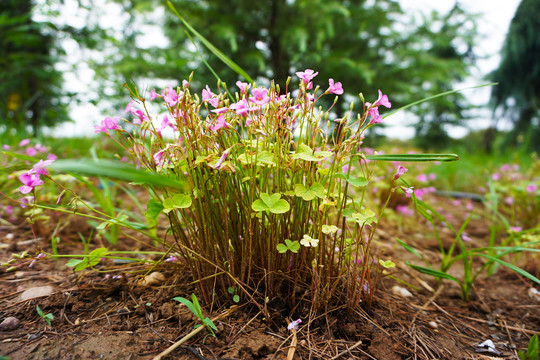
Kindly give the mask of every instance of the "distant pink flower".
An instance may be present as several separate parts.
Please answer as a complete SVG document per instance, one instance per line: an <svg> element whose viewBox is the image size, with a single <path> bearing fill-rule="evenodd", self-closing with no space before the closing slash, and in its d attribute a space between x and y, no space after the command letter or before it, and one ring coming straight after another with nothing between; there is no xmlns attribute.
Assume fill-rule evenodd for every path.
<svg viewBox="0 0 540 360"><path fill-rule="evenodd" d="M49 153L47 156L47 160L56 160L58 157L53 153Z"/></svg>
<svg viewBox="0 0 540 360"><path fill-rule="evenodd" d="M394 175L394 180L396 180L398 179L408 171L409 170L403 167L404 166L399 165L395 174Z"/></svg>
<svg viewBox="0 0 540 360"><path fill-rule="evenodd" d="M10 146L8 145L4 145L2 146L3 150L9 150L10 148Z"/></svg>
<svg viewBox="0 0 540 360"><path fill-rule="evenodd" d="M99 125L95 125L95 133L104 132L102 133L108 134L109 129L110 130L114 130L121 129L121 128L118 124L118 119L119 121L120 117L113 117L115 118L106 117Z"/></svg>
<svg viewBox="0 0 540 360"><path fill-rule="evenodd" d="M250 97L250 101L258 105L264 105L270 101L270 99L265 88L254 88L252 91L253 97Z"/></svg>
<svg viewBox="0 0 540 360"><path fill-rule="evenodd" d="M32 191L36 185L37 186L41 185L44 183L39 174L34 172L31 171L24 173L19 176L19 180L24 184L23 186L19 187L19 190L22 194L26 194Z"/></svg>
<svg viewBox="0 0 540 360"><path fill-rule="evenodd" d="M38 151L33 147L28 147L26 150L26 154L30 156L34 156L36 155Z"/></svg>
<svg viewBox="0 0 540 360"><path fill-rule="evenodd" d="M515 227L510 227L509 230L511 232L521 232L522 230L522 228L517 226L513 226Z"/></svg>
<svg viewBox="0 0 540 360"><path fill-rule="evenodd" d="M217 121L216 125L210 126L210 130L216 132L220 129L225 129L229 128L229 123L228 125L223 115L220 115L217 120Z"/></svg>
<svg viewBox="0 0 540 360"><path fill-rule="evenodd" d="M299 326L302 321L301 319L297 319L288 324L287 330L288 328L289 332L291 330L298 330L299 328Z"/></svg>
<svg viewBox="0 0 540 360"><path fill-rule="evenodd" d="M533 184L529 184L528 186L527 184L526 191L530 194L532 194L536 192L537 190L537 185Z"/></svg>
<svg viewBox="0 0 540 360"><path fill-rule="evenodd" d="M304 84L308 85L308 84L314 77L318 75L318 72L313 72L315 71L311 69L307 69L303 72L296 72L296 74L304 83Z"/></svg>
<svg viewBox="0 0 540 360"><path fill-rule="evenodd" d="M156 98L159 97L159 94L156 93L155 89L152 89L150 92L150 98L152 101Z"/></svg>
<svg viewBox="0 0 540 360"><path fill-rule="evenodd" d="M463 232L461 235L461 239L466 242L471 242L472 239L471 239L467 233Z"/></svg>
<svg viewBox="0 0 540 360"><path fill-rule="evenodd" d="M397 205L396 207L396 211L406 216L410 216L414 215L414 210L409 207L406 205Z"/></svg>
<svg viewBox="0 0 540 360"><path fill-rule="evenodd" d="M55 161L53 160L39 160L39 162L34 165L32 169L32 171L42 175L48 175L48 171L47 171L46 167L50 165Z"/></svg>
<svg viewBox="0 0 540 360"><path fill-rule="evenodd" d="M501 179L501 175L498 173L493 173L491 177L493 181L497 181Z"/></svg>
<svg viewBox="0 0 540 360"><path fill-rule="evenodd" d="M37 144L34 146L37 151L40 152L46 152L47 150L47 148L41 144Z"/></svg>
<svg viewBox="0 0 540 360"><path fill-rule="evenodd" d="M505 171L509 171L510 169L510 165L508 164L503 164L500 168L500 170L504 172Z"/></svg>
<svg viewBox="0 0 540 360"><path fill-rule="evenodd" d="M167 115L164 115L163 119L161 123L160 128L161 131L169 127L174 131L176 131L177 130L176 125L170 122Z"/></svg>
<svg viewBox="0 0 540 360"><path fill-rule="evenodd" d="M129 112L131 112L132 109L134 109L134 104L133 106L134 101L132 99L126 106L124 112L124 113Z"/></svg>
<svg viewBox="0 0 540 360"><path fill-rule="evenodd" d="M247 92L247 91L251 86L251 84L239 81L236 82L237 87L239 87L241 94L243 94Z"/></svg>
<svg viewBox="0 0 540 360"><path fill-rule="evenodd" d="M437 176L435 175L437 174L431 173L429 175L429 180L434 181L432 180L436 180Z"/></svg>
<svg viewBox="0 0 540 360"><path fill-rule="evenodd" d="M7 205L4 209L5 213L10 216L11 214L12 216L13 210L13 206L11 205Z"/></svg>
<svg viewBox="0 0 540 360"><path fill-rule="evenodd" d="M509 196L505 198L505 203L510 206L513 205L514 201L513 197Z"/></svg>
<svg viewBox="0 0 540 360"><path fill-rule="evenodd" d="M422 174L418 175L416 179L420 182L427 182L428 180L428 178L426 174Z"/></svg>
<svg viewBox="0 0 540 360"><path fill-rule="evenodd" d="M342 87L342 83L340 82L334 83L334 79L330 78L329 81L329 87L326 91L326 93L339 95L343 94L344 91Z"/></svg>
<svg viewBox="0 0 540 360"><path fill-rule="evenodd" d="M20 141L19 146L22 147L28 145L30 143L30 139L24 139Z"/></svg>

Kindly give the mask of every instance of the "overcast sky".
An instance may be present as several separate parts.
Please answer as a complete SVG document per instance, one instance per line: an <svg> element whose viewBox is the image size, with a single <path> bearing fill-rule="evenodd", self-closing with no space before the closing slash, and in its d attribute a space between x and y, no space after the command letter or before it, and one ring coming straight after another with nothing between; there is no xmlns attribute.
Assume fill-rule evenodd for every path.
<svg viewBox="0 0 540 360"><path fill-rule="evenodd" d="M479 57L477 64L477 69L473 71L473 76L464 83L462 87L473 86L488 82L482 78L496 68L499 62L499 53L510 22L520 1L514 0L497 1L496 6L493 0L461 0L460 4L469 12L479 14L477 22L479 34L477 47L476 51ZM94 133L93 125L97 124L106 116L114 116L120 114L104 114L95 106L88 104L74 107L71 114L76 123L68 123L61 125L63 135L87 136ZM415 13L436 10L446 13L456 2L452 0L400 0L402 7L405 11ZM389 136L405 139L413 136L414 131L407 122L406 117L399 113L386 119L388 126L386 133ZM92 70L83 67L79 73L68 75L67 82L72 90L85 88L84 84L91 80ZM489 88L468 90L464 93L474 105L482 106L487 104L490 92ZM476 128L486 128L490 123L491 113L487 108L478 112L478 118L470 120L469 124ZM466 133L466 129L451 129L451 136L460 137ZM72 0L67 0L65 4L76 3ZM111 8L112 13L118 9ZM122 14L114 14L119 17Z"/></svg>

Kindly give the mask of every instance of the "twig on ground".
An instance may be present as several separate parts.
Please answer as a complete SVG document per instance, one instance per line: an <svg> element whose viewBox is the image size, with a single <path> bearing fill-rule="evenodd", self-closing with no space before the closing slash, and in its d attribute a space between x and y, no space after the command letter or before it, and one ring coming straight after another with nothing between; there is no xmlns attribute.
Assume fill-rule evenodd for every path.
<svg viewBox="0 0 540 360"><path fill-rule="evenodd" d="M345 348L347 349L339 353L335 356L330 359L330 360L334 360L337 359L342 356L348 353L352 350L356 348L362 344L362 341L360 340L349 348Z"/></svg>
<svg viewBox="0 0 540 360"><path fill-rule="evenodd" d="M181 345L206 328L205 326L200 326L193 330L188 334L172 345L160 354L153 358L153 360L160 360L164 357L169 354ZM210 320L213 322L220 320L230 315L240 307L234 306L227 310L223 313Z"/></svg>

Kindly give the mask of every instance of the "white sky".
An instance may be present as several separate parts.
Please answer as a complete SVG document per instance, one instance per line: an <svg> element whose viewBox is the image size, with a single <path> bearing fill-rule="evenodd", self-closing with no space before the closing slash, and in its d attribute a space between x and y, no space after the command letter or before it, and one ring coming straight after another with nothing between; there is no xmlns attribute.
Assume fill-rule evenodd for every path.
<svg viewBox="0 0 540 360"><path fill-rule="evenodd" d="M483 84L488 82L482 78L496 68L499 62L499 53L510 22L520 1L516 0L497 1L496 6L492 0L461 0L460 4L469 12L479 14L477 25L479 33L477 51L479 58L477 62L477 70L473 71L473 76L459 88ZM93 125L98 124L105 116L116 116L121 114L104 114L95 106L91 104L73 106L70 113L75 122L61 125L59 130L51 131L51 133L69 136L89 136L94 134ZM455 1L451 0L399 0L405 12L428 12L435 10L446 12L454 5ZM407 117L401 112L385 119L388 126L385 135L404 139L411 138L414 133L413 127L408 126ZM89 90L87 84L91 82L93 71L86 66L83 62L76 72L66 73L66 82L70 90L79 91ZM473 105L483 106L487 104L490 91L489 87L464 91ZM478 111L477 118L469 120L469 125L475 128L484 128L490 125L491 111L486 108ZM121 17L122 15L118 7L114 6L108 6L107 15ZM456 138L467 134L465 129L457 128L451 129L450 134ZM68 18L77 11L73 8L69 9L70 4L76 4L74 0L68 0L64 2L68 7ZM66 43L68 55L75 51L75 43Z"/></svg>

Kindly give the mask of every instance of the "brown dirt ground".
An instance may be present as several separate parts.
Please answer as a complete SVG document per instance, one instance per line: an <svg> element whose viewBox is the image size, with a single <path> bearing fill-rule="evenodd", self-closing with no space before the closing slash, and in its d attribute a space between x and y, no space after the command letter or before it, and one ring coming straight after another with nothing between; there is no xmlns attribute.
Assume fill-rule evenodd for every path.
<svg viewBox="0 0 540 360"><path fill-rule="evenodd" d="M413 256L393 244L396 236L421 250L426 256L435 259L437 255L437 244L429 235L428 229L415 217L403 223L383 226L378 231L377 248L398 263L393 275L417 287L410 299L394 295L392 288L397 282L387 277L380 283L371 308L362 307L350 315L342 309L335 309L303 327L295 335L287 330L287 315L282 308L271 309L273 320L270 324L251 306L241 306L216 323L219 330L217 338L209 337L203 330L163 359L287 359L287 354L295 347L294 359L516 359L517 349L525 349L529 338L540 331L540 303L526 295L532 283L501 267L493 276L476 281L469 303L461 300L459 286L446 281L435 293L436 282L415 272L404 264L405 260L414 261ZM33 268L21 267L17 272L0 272L0 321L11 316L21 320L17 329L0 332L0 354L12 360L63 359L152 359L194 329L196 320L186 307L171 299L176 296L188 297L194 291L188 275L178 264L164 263L155 270L165 274L165 283L144 287L136 284L136 279L144 269L134 265L123 265L120 279L106 280L103 274L92 272L74 273L61 262L37 262ZM35 249L38 245L49 251L46 241L25 243L35 237L23 220L16 227L0 226L0 259L3 263L15 252ZM74 218L63 234L61 247L60 253L81 253L77 231L85 232L85 224ZM43 285L51 285L55 291L49 296L20 301L20 295L24 290ZM482 220L473 220L466 232L478 243L485 242L489 232ZM501 354L497 357L475 351L476 345L488 339L492 340ZM36 313L36 305L55 316L51 328ZM530 272L538 274L537 259L520 259ZM445 209L457 216L462 211L446 201ZM209 317L216 316L228 309L207 310ZM440 229L446 242L451 240L447 230ZM114 263L102 265L108 269L119 268ZM133 249L133 244L125 240L122 246ZM459 277L460 269L457 265L452 274ZM40 229L46 240L47 229Z"/></svg>

